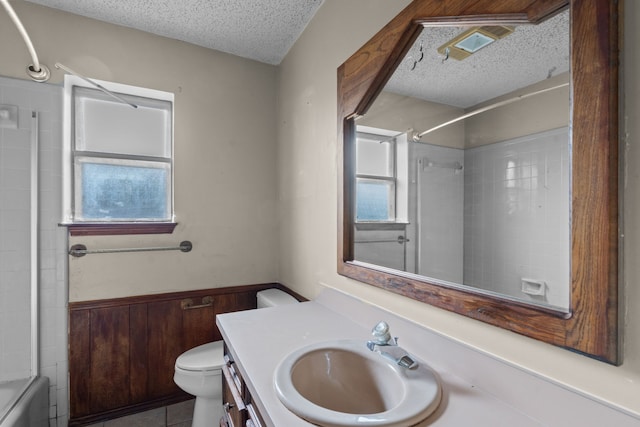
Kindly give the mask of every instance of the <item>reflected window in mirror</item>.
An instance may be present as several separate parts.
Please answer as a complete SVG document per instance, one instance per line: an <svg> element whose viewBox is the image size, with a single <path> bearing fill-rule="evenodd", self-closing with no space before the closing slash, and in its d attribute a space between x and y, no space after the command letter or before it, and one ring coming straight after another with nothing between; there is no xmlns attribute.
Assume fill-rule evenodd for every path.
<svg viewBox="0 0 640 427"><path fill-rule="evenodd" d="M382 129L360 126L356 135L356 193L354 229L355 236L354 247L357 259L371 264L406 271L408 267L406 256L406 230L408 219L409 188L408 177L408 143L406 135Z"/></svg>
<svg viewBox="0 0 640 427"><path fill-rule="evenodd" d="M358 133L356 140L356 222L394 222L396 215L396 165L395 140L378 134L372 134Z"/></svg>

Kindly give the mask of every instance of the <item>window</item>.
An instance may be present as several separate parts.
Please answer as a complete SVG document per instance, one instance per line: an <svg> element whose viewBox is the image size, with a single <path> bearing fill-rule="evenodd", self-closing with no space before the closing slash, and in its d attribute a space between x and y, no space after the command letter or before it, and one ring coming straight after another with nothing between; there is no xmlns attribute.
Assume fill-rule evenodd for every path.
<svg viewBox="0 0 640 427"><path fill-rule="evenodd" d="M173 206L173 175L172 171L173 139L173 94L146 89L104 82L98 82L131 104L135 104L137 108L116 99L73 76L65 76L65 203L64 223L69 224L95 224L106 225L172 223L174 219Z"/></svg>
<svg viewBox="0 0 640 427"><path fill-rule="evenodd" d="M396 187L397 183L396 174L396 148L395 139L387 136L358 132L356 140L356 222L392 222L396 220Z"/></svg>

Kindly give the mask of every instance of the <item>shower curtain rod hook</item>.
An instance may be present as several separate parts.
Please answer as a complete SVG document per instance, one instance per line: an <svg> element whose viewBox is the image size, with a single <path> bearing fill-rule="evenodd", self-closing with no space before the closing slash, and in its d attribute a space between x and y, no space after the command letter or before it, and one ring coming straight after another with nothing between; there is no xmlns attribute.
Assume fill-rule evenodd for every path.
<svg viewBox="0 0 640 427"><path fill-rule="evenodd" d="M33 80L40 83L49 80L50 76L50 70L43 64L39 62L36 51L26 30L19 18L10 4L8 0L0 0L0 3L4 6L5 10L21 35L26 45L33 62L33 64L27 66L26 72L31 78Z"/></svg>
<svg viewBox="0 0 640 427"><path fill-rule="evenodd" d="M36 70L34 64L27 66L26 70L27 74L31 77L31 79L39 83L48 81L50 77L50 71L48 67L40 62L40 69Z"/></svg>

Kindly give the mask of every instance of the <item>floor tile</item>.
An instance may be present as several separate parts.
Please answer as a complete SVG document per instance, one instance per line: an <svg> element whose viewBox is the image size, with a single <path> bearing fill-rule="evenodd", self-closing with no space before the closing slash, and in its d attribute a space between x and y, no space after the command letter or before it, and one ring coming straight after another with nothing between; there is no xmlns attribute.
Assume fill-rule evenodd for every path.
<svg viewBox="0 0 640 427"><path fill-rule="evenodd" d="M193 417L193 413L195 401L195 399L191 399L177 404L171 405L167 407L167 426L171 426L188 421L189 425Z"/></svg>
<svg viewBox="0 0 640 427"><path fill-rule="evenodd" d="M148 411L111 420L104 423L104 427L166 427L166 408L162 407Z"/></svg>

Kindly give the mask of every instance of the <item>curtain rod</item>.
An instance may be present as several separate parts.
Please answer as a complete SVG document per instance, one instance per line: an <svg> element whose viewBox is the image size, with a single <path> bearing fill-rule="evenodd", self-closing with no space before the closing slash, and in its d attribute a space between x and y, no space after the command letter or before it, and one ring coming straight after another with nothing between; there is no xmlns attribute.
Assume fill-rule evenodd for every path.
<svg viewBox="0 0 640 427"><path fill-rule="evenodd" d="M60 63L56 63L54 64L57 69L61 69L81 79L95 87L103 92L109 96L117 100L122 103L129 105L134 108L139 108L136 104L131 103L107 89L101 85L86 77L74 71Z"/></svg>
<svg viewBox="0 0 640 427"><path fill-rule="evenodd" d="M570 83L564 83L559 85L558 85L521 95L491 104L472 111L456 118L424 131L420 133L415 133L412 138L414 142L421 142L420 139L425 135L441 128L481 113L530 97L568 86Z"/></svg>
<svg viewBox="0 0 640 427"><path fill-rule="evenodd" d="M33 64L27 66L27 73L31 78L33 80L37 82L46 82L50 77L50 70L43 64L39 62L37 54L29 36L24 26L12 7L8 0L0 0L6 11L21 35L26 45L32 60Z"/></svg>

